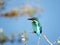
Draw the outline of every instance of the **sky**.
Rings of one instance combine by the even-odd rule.
[[[5,0],[5,6],[4,4],[5,8],[4,10],[0,10],[0,12],[7,12],[15,8],[18,8],[20,11],[20,7],[22,7],[19,5],[24,4],[29,4],[29,5],[43,7],[44,9],[45,10],[41,13],[41,17],[38,17],[38,18],[41,23],[43,30],[44,33],[52,43],[53,42],[59,37],[60,37],[60,0]],[[26,34],[28,38],[27,45],[37,45],[37,40],[38,36],[35,34],[33,34],[29,33],[33,31],[32,28],[31,21],[26,20],[30,17],[27,15],[23,15],[25,16],[20,17],[22,16],[10,18],[8,17],[9,18],[4,17],[0,17],[0,28],[3,28],[4,32],[9,35],[12,33],[10,32],[14,32],[17,36],[15,37],[18,37],[18,33],[19,31],[23,32],[25,29],[27,33]],[[49,45],[41,35],[40,45]],[[24,45],[24,43],[20,43],[16,42],[12,44],[9,42],[4,44],[5,45]],[[38,16],[40,14],[33,14]],[[53,45],[57,45],[59,44],[55,44]]]

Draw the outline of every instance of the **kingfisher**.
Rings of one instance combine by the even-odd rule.
[[[37,34],[38,37],[39,35],[38,41],[40,40],[40,35],[51,45],[53,45],[48,39],[44,33],[42,31],[42,27],[37,17],[31,17],[33,18],[29,18],[28,20],[32,20],[32,23],[33,33]],[[38,45],[40,45],[39,42],[38,43]]]
[[[42,32],[42,27],[40,23],[39,22],[38,18],[36,17],[32,17],[34,18],[30,18],[27,20],[32,20],[32,23],[33,33],[37,34],[37,36],[41,36],[40,35]]]

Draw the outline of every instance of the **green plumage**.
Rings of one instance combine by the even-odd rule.
[[[36,34],[39,36],[42,32],[42,27],[37,18],[34,18],[35,22],[32,22],[32,25],[33,31],[36,31]]]

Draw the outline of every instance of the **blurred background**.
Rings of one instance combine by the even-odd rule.
[[[42,14],[41,12],[41,17],[36,16],[40,19],[39,20],[41,23],[43,30],[43,31],[46,35],[48,39],[52,42],[54,42],[60,35],[60,0],[4,0],[5,2],[4,6],[5,8],[6,9],[0,10],[0,13],[7,12],[15,8],[19,8],[17,9],[20,10],[20,5],[23,4],[29,4],[33,6],[37,6],[42,7],[44,8],[44,12]],[[11,32],[14,32],[16,36],[17,39],[18,37],[18,33],[19,31],[24,32],[22,31],[26,30],[26,34],[28,38],[27,45],[37,45],[37,38],[38,38],[36,34],[32,34],[29,32],[32,32],[32,28],[31,21],[26,20],[30,17],[27,15],[23,15],[25,16],[13,17],[14,18],[7,17],[9,18],[4,17],[0,17],[0,28],[3,28],[4,33],[7,33],[5,34],[10,35]],[[8,42],[7,44],[7,42],[3,44],[6,45],[24,45],[24,43],[18,43],[16,40],[16,42],[12,44],[13,43]],[[43,39],[45,38],[41,37],[40,44],[41,45],[50,45]],[[38,14],[33,14],[36,15],[40,15]],[[57,45],[59,44],[55,44],[53,45]],[[40,13],[40,12],[39,11],[39,13]]]

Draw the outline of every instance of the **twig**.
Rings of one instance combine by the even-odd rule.
[[[51,45],[52,45],[54,44],[50,42],[44,33],[41,34],[47,42]]]

